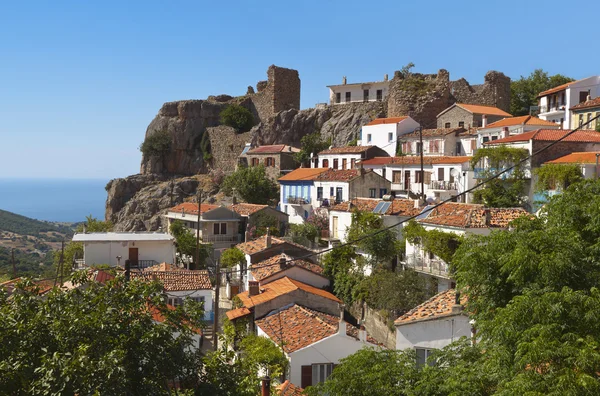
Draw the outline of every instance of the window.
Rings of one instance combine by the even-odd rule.
[[[415,171],[415,183],[420,183],[422,178],[422,172],[420,171]]]
[[[379,198],[383,198],[383,196],[387,194],[387,189],[383,188],[380,188],[380,191]]]
[[[337,104],[341,103],[341,93],[337,92],[339,93],[336,93],[336,96],[335,103],[339,103]]]
[[[356,165],[356,159],[352,158],[351,161],[351,169],[354,169]]]
[[[343,200],[343,188],[341,187],[337,187],[336,190],[336,202],[342,202]]]
[[[491,139],[493,141],[498,139],[498,136],[492,136]]]
[[[197,297],[192,297],[191,299],[194,301],[198,303],[200,303],[204,304],[205,302],[205,298],[204,296],[201,296]]]
[[[338,169],[339,165],[339,160],[337,159],[333,159],[333,169]]]
[[[443,181],[444,179],[444,168],[440,167],[439,169],[438,167],[438,181]]]
[[[579,126],[580,128],[583,124],[584,116],[585,115],[581,114],[579,116]]]
[[[393,171],[392,174],[392,182],[395,183],[401,183],[402,172],[400,171]]]
[[[313,386],[323,382],[331,375],[333,368],[333,364],[330,363],[326,364],[312,364],[312,384]]]
[[[328,168],[329,166],[329,164],[328,159],[323,159],[322,163],[322,167],[324,168]]]
[[[485,143],[489,141],[489,138],[490,137],[486,136],[482,138],[482,142]]]
[[[347,103],[351,101],[351,92],[346,92],[345,95],[345,102],[347,102]]]
[[[318,201],[322,201],[323,199],[323,187],[317,187],[317,199]]]
[[[382,171],[382,177],[385,178],[386,178],[386,168],[383,168]]]
[[[369,91],[370,90],[366,89],[364,90],[363,91],[363,102],[368,102],[369,100]]]
[[[257,158],[252,158],[251,161],[251,166],[258,166],[259,164],[259,159]]]
[[[372,198],[376,198],[376,188],[370,188],[369,191],[369,197]]]
[[[446,122],[444,126],[447,130],[448,129],[451,128],[451,124],[450,122]]]
[[[592,115],[591,113],[587,113],[587,120],[588,124],[586,128],[589,129],[591,129],[591,125],[589,125],[589,123],[591,120]]]
[[[372,139],[372,135],[371,134],[367,134],[367,143],[371,143]]]
[[[434,349],[420,348],[415,348],[417,356],[417,367],[423,367],[426,363],[430,365],[430,366],[434,366],[435,365],[435,361],[431,360],[428,362],[428,360],[431,355],[434,351]]]
[[[266,167],[274,167],[275,165],[275,159],[272,157],[267,157],[265,160]]]
[[[342,168],[344,171],[347,167],[347,159],[345,158],[343,159],[342,160]]]
[[[183,304],[183,300],[181,298],[177,297],[169,297],[168,300],[168,304],[173,306],[175,307],[179,306]]]
[[[449,173],[449,181],[450,183],[454,182],[454,178],[453,174],[454,168],[450,168]]]
[[[588,92],[589,91],[582,91],[580,92],[579,93],[579,103],[585,102],[587,100]]]
[[[464,128],[464,121],[460,121],[458,124],[459,129],[460,128]]]
[[[334,187],[330,187],[330,197],[334,197]]]
[[[383,90],[380,89],[376,91],[376,97],[377,101],[382,101],[383,97]]]
[[[226,235],[227,233],[227,223],[214,223],[213,226],[213,234],[216,235]]]
[[[429,141],[429,152],[432,153],[439,153],[440,149],[439,144],[439,140],[433,140]]]
[[[423,150],[423,143],[421,142],[417,142],[416,145],[416,154],[421,154]]]
[[[456,150],[455,155],[457,155],[457,156],[461,155],[462,150],[461,147],[461,142],[456,142]]]
[[[388,142],[392,142],[393,140],[393,133],[389,132],[391,133],[388,133]]]

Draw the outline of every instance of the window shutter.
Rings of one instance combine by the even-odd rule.
[[[424,183],[425,184],[430,184],[431,180],[432,172],[425,172]]]
[[[268,166],[268,160],[269,158],[268,157],[264,159],[264,162],[265,166]]]
[[[429,141],[429,152],[435,152],[435,141],[431,140],[433,141]]]
[[[214,235],[218,235],[219,233],[219,225],[218,223],[214,223],[213,226],[213,233]]]
[[[471,141],[471,151],[475,151],[477,145],[477,141],[474,139],[472,140]]]
[[[307,386],[312,386],[312,366],[310,365],[304,365],[302,366],[301,367],[301,387],[304,388],[309,387]]]
[[[221,233],[222,235],[226,235],[227,233],[227,223],[221,223]]]

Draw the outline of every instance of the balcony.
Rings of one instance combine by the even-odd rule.
[[[210,235],[202,236],[202,242],[207,243],[240,243],[241,241],[241,236],[238,234],[234,235]]]
[[[458,187],[456,182],[442,181],[431,181],[429,188],[431,190],[451,191],[455,191],[459,188]]]
[[[151,267],[158,264],[158,262],[154,260],[127,260],[126,259],[125,264],[129,263],[131,269],[139,269]]]
[[[409,255],[404,263],[405,266],[419,272],[425,273],[437,276],[446,278],[450,278],[449,268],[447,263],[440,259],[434,259],[424,258],[417,254],[412,254],[414,255]]]
[[[302,197],[290,196],[288,196],[285,202],[291,205],[305,205],[309,204],[309,201],[306,199]]]
[[[566,105],[563,103],[552,103],[549,105],[544,105],[539,107],[539,112],[542,113],[546,113],[561,112],[565,111]]]

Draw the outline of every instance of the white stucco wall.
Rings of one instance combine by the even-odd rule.
[[[336,104],[336,93],[341,93],[341,100],[339,104],[343,104],[346,103],[346,91],[351,93],[350,103],[364,102],[364,90],[369,89],[369,96],[368,101],[373,102],[377,101],[377,90],[382,90],[382,101],[388,96],[389,81],[378,81],[380,82],[346,84],[334,85],[328,87],[330,91],[329,94],[330,104]]]
[[[425,348],[440,349],[459,339],[462,336],[471,337],[471,325],[467,316],[460,314],[457,315],[428,320],[396,326],[396,349],[401,350],[409,348]]]
[[[189,291],[191,290],[181,291],[173,291],[165,292],[168,297],[174,298],[176,297],[184,299],[186,297],[192,298],[199,297],[204,297],[205,303],[204,302],[205,319],[209,319],[210,314],[213,310],[213,295],[214,291],[211,289],[202,289],[204,290]]]
[[[363,146],[375,145],[387,152],[389,156],[394,156],[396,152],[396,143],[400,136],[412,132],[420,125],[410,117],[398,123],[370,125],[363,126],[361,130],[361,136],[359,144]],[[390,132],[392,136],[390,141]],[[369,142],[369,136],[370,135],[371,139]]]
[[[312,160],[312,168],[324,168],[323,161],[327,160],[328,164],[327,168],[339,169],[352,169],[352,160],[354,159],[356,165],[361,159],[362,154],[358,153],[354,153],[352,154],[323,154],[318,156],[318,166],[315,166],[315,162]],[[338,167],[334,168],[334,160],[338,159]],[[344,158],[346,161],[346,166],[347,167],[343,168],[343,162]]]
[[[116,257],[121,256],[121,265],[125,266],[125,260],[129,260],[129,248],[138,248],[138,260],[153,260],[157,262],[175,263],[175,255],[176,249],[173,241],[130,241],[128,242],[84,242],[84,258],[86,265],[108,264],[115,267],[118,263]]]
[[[329,286],[330,283],[328,279],[313,272],[307,270],[301,269],[295,266],[292,266],[283,271],[278,272],[267,278],[263,279],[260,283],[261,286],[274,281],[281,278],[287,277],[309,285],[313,286],[317,288],[323,288]],[[254,280],[253,277],[249,280]]]

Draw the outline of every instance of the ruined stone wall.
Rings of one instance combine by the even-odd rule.
[[[273,65],[271,65],[267,72],[268,80],[257,83],[256,89],[257,93],[251,93],[251,89],[249,96],[254,107],[253,111],[258,121],[264,122],[271,118],[281,111],[300,108],[300,78],[297,70],[284,68]]]
[[[206,129],[210,142],[212,157],[211,167],[214,169],[219,169],[227,174],[235,171],[239,156],[243,150],[246,143],[252,141],[252,133],[248,132],[239,134],[231,127],[222,125],[215,127],[210,127]]]
[[[451,100],[454,102],[469,104],[476,104],[496,107],[508,112],[510,111],[510,78],[500,72],[494,71],[489,71],[484,78],[484,84],[476,85],[470,85],[464,78],[451,82]]]

